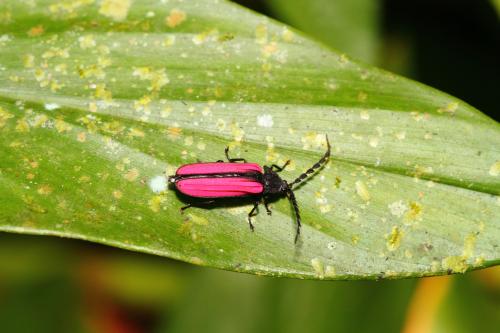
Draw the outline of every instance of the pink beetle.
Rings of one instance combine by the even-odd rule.
[[[218,199],[231,198],[255,198],[254,206],[248,215],[248,222],[252,232],[254,228],[251,218],[255,213],[259,204],[264,203],[267,213],[271,215],[268,203],[270,197],[286,195],[293,205],[297,222],[295,241],[296,243],[300,234],[301,220],[298,205],[292,188],[303,181],[311,174],[327,162],[330,156],[330,144],[326,135],[327,150],[323,157],[309,169],[290,183],[280,178],[277,172],[282,171],[291,161],[287,161],[282,167],[275,165],[262,167],[255,163],[247,163],[245,159],[229,157],[229,148],[224,149],[228,163],[221,160],[216,162],[187,164],[179,167],[174,176],[169,176],[169,183],[175,184],[178,191],[190,197],[207,199],[206,201],[189,204],[181,208],[181,212],[192,206],[212,204]]]

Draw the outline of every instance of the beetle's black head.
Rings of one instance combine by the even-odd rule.
[[[288,184],[285,180],[281,179],[279,175],[274,171],[270,167],[264,166],[263,182],[264,184],[264,194],[275,194],[286,193],[290,189]]]

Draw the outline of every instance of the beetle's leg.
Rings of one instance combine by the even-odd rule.
[[[191,203],[186,205],[186,206],[181,207],[180,210],[181,214],[187,209],[194,206],[203,205],[207,205],[211,204],[215,202],[215,200],[207,200],[207,201],[195,203],[196,204]]]
[[[246,163],[246,159],[242,158],[230,158],[229,155],[229,147],[226,147],[225,150],[225,155],[228,161],[232,163],[233,162],[241,162]]]
[[[188,204],[180,208],[181,215],[183,213],[184,211],[185,210],[189,208],[192,207],[192,204]]]
[[[268,215],[272,215],[272,211],[270,209],[268,205],[268,202],[266,197],[264,197],[263,200],[266,211]]]
[[[281,167],[275,164],[274,163],[271,167],[271,169],[276,169],[276,171],[281,172],[288,164],[289,166],[290,160],[287,160],[283,166],[281,166]]]
[[[292,204],[293,207],[295,212],[297,225],[295,240],[294,242],[297,243],[300,234],[301,228],[301,219],[298,204],[296,200],[295,196],[292,190],[290,190],[286,192],[287,196]]]
[[[248,215],[248,220],[249,226],[252,232],[253,230],[254,232],[254,226],[251,221],[251,217],[257,215],[256,211],[258,208],[259,203],[260,205],[260,200],[255,202],[253,207],[251,211],[250,211]]]

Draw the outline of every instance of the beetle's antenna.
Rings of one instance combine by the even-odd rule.
[[[327,135],[325,135],[326,139],[327,146],[327,150],[323,157],[321,159],[305,172],[303,173],[291,183],[288,185],[291,187],[301,182],[314,172],[315,170],[319,168],[323,165],[328,161],[330,156],[331,148]]]
[[[287,196],[292,204],[293,207],[295,212],[297,225],[295,240],[294,242],[297,243],[300,234],[301,226],[301,219],[298,204],[296,200],[295,196],[292,190],[290,189],[286,192],[287,194]]]

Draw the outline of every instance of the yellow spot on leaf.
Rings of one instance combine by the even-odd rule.
[[[197,145],[197,147],[198,149],[203,151],[204,150],[206,149],[206,144],[203,142],[199,142]]]
[[[391,233],[385,238],[387,238],[387,242],[386,244],[387,248],[389,251],[393,251],[399,248],[402,239],[404,234],[403,233],[396,225],[392,229]]]
[[[106,122],[102,124],[102,130],[108,133],[110,133],[114,135],[121,133],[125,128],[126,127],[119,122],[120,121],[114,120],[110,122]]]
[[[59,90],[65,86],[65,85],[58,82],[57,80],[53,79],[52,80],[50,86],[51,91],[54,92],[58,91]]]
[[[42,25],[38,25],[33,27],[27,32],[28,36],[33,37],[39,36],[44,33],[44,27]]]
[[[234,141],[239,142],[241,141],[245,133],[238,123],[233,122],[232,124],[231,122],[231,132],[233,136]]]
[[[474,255],[475,247],[477,236],[475,233],[471,233],[465,238],[463,254],[464,257],[468,258]]]
[[[455,113],[458,108],[459,104],[456,102],[452,102],[450,103],[449,103],[445,106],[438,109],[437,112],[439,113],[443,113],[452,115],[455,114]]]
[[[162,110],[161,111],[160,116],[163,118],[168,118],[172,111],[172,108],[169,106],[166,107]]]
[[[8,120],[9,119],[14,117],[13,115],[9,113],[4,109],[0,106],[0,128],[4,127],[6,123]]]
[[[395,133],[395,137],[399,140],[404,140],[406,137],[406,132],[404,131],[400,131]]]
[[[72,126],[60,119],[57,119],[55,122],[55,126],[58,132],[61,133],[70,131],[72,128]]]
[[[37,127],[43,126],[46,124],[49,119],[45,114],[40,114],[42,115],[37,115],[31,122],[32,127],[39,128]]]
[[[38,188],[37,192],[42,195],[47,195],[51,194],[53,190],[51,186],[46,184],[43,185],[42,185]]]
[[[466,260],[468,259],[464,256],[451,256],[444,258],[442,261],[442,265],[443,269],[448,270],[454,273],[464,273],[467,271],[468,267]]]
[[[311,264],[318,278],[323,279],[325,275],[324,265],[322,261],[318,258],[314,258],[312,259],[311,260]]]
[[[172,9],[167,17],[166,16],[165,22],[168,27],[173,28],[178,26],[185,21],[187,16],[185,12],[181,10],[177,9]]]
[[[334,277],[336,276],[336,272],[335,267],[328,265],[327,264],[324,275],[326,276],[324,277]]]
[[[96,43],[94,38],[92,34],[88,35],[82,36],[78,38],[79,44],[82,49],[92,48],[96,46]]]
[[[168,137],[171,139],[175,140],[179,138],[182,132],[182,129],[178,127],[169,127],[167,130]]]
[[[194,214],[188,214],[189,219],[195,223],[195,224],[202,225],[208,225],[209,221],[206,218],[198,216]]]
[[[175,36],[167,36],[164,40],[163,42],[163,46],[168,47],[169,47],[175,44],[176,39]]]
[[[142,80],[147,80],[151,81],[151,86],[147,90],[154,92],[158,92],[162,87],[170,82],[165,72],[165,69],[163,68],[155,70],[149,67],[139,67],[134,69],[133,76],[137,76]]]
[[[307,150],[311,148],[312,147],[322,147],[325,142],[325,136],[322,134],[318,134],[315,132],[307,132],[305,136],[301,137],[301,140],[303,144],[303,149]]]
[[[477,257],[474,262],[474,263],[476,266],[480,266],[484,265],[485,259],[484,255],[480,255],[482,256]]]
[[[267,58],[274,54],[278,51],[278,48],[276,42],[272,42],[263,45],[261,51],[263,56]]]
[[[369,140],[369,145],[374,148],[376,148],[378,146],[379,142],[379,138],[375,137],[370,137]]]
[[[150,112],[150,110],[149,106],[152,101],[152,97],[149,95],[143,95],[139,100],[135,101],[134,102],[134,109],[137,111],[142,111],[147,114],[151,113]]]
[[[28,123],[25,118],[24,118],[17,120],[16,124],[16,128],[14,129],[18,132],[23,133],[29,132],[30,128],[29,124]]]
[[[25,68],[32,68],[34,67],[34,63],[35,57],[31,54],[27,54],[23,56],[23,64]]]
[[[193,43],[196,45],[200,45],[204,43],[209,41],[213,41],[217,40],[218,32],[216,29],[210,29],[212,30],[205,31],[199,34],[195,35],[192,39]]]
[[[154,212],[158,212],[160,211],[162,202],[164,202],[164,196],[160,195],[155,195],[149,200],[148,205],[150,209]]]
[[[369,201],[370,199],[370,194],[367,187],[366,186],[363,181],[356,181],[355,186],[357,195],[362,199],[365,201]]]
[[[85,142],[86,140],[86,133],[84,132],[79,132],[77,135],[77,140],[80,142]]]
[[[203,265],[204,263],[205,262],[201,259],[197,257],[191,257],[190,260],[191,263],[197,265]]]
[[[264,44],[267,42],[268,38],[268,30],[266,25],[264,24],[258,24],[255,31],[256,41],[259,44]]]
[[[226,126],[226,122],[222,119],[218,119],[216,123],[216,126],[219,132],[220,132],[224,131]]]
[[[3,11],[0,12],[0,26],[1,24],[5,25],[10,23],[12,19],[12,12],[8,10],[4,10],[6,9],[5,7]]]
[[[94,77],[100,79],[104,78],[105,76],[103,69],[94,64],[87,66],[79,66],[78,69],[78,73],[81,78],[85,78]]]
[[[124,194],[120,191],[118,190],[114,190],[112,194],[114,198],[119,199],[121,199],[123,195]]]
[[[406,213],[405,216],[406,219],[412,221],[416,220],[420,218],[422,213],[422,207],[419,203],[415,202],[410,202],[409,204],[409,208]]]
[[[133,137],[144,137],[145,135],[145,134],[142,130],[135,128],[130,128],[129,131],[128,136]]]
[[[315,192],[316,202],[320,209],[320,212],[323,214],[330,212],[332,208],[330,204],[329,205],[328,200],[325,195],[328,189],[326,187],[322,187],[321,186],[320,191]]]
[[[50,49],[42,54],[42,58],[47,59],[53,58],[56,57],[65,58],[69,58],[69,48],[62,49],[62,48],[55,47],[51,47]]]
[[[22,198],[23,202],[27,205],[27,208],[31,211],[38,213],[46,213],[47,211],[45,208],[34,201],[33,197],[29,196],[23,196]]]
[[[285,42],[292,42],[294,38],[294,33],[286,27],[285,27],[282,32],[282,37]]]
[[[187,146],[191,146],[193,143],[193,137],[191,136],[189,136],[184,139],[184,144]]]
[[[76,11],[82,7],[86,5],[93,4],[96,0],[61,0],[53,4],[48,7],[51,13],[62,16],[64,15],[68,17],[68,18],[72,18],[76,16]]]
[[[496,176],[495,177],[500,175],[500,161],[497,161],[490,167],[489,171],[489,175],[494,176]]]
[[[84,175],[80,177],[79,176],[78,183],[87,183],[91,180],[90,176],[86,175]]]
[[[100,8],[99,13],[116,21],[122,21],[127,17],[129,9],[131,4],[131,0],[102,0]]]
[[[112,92],[106,89],[106,85],[103,83],[101,84],[97,84],[96,86],[95,93],[95,97],[101,99],[105,101],[111,101],[112,97]]]
[[[132,168],[134,169],[130,169],[126,174],[125,172],[124,178],[129,181],[131,182],[135,181],[138,177],[139,176],[139,172],[136,168]]]
[[[345,64],[349,62],[349,59],[347,55],[345,54],[341,54],[339,57],[339,61],[341,64]]]

